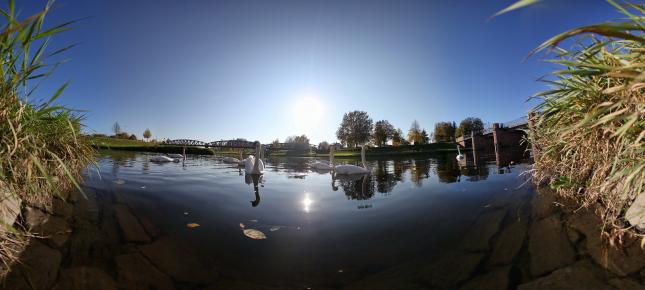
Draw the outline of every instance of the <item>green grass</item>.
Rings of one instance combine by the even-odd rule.
[[[88,143],[96,149],[103,149],[146,152],[169,153],[177,153],[182,154],[184,151],[184,147],[178,146],[163,145],[156,143],[140,141],[140,140],[121,139],[105,137],[88,137]],[[214,150],[208,148],[196,147],[186,147],[186,154],[192,154],[211,155],[216,154]],[[230,153],[228,152],[220,152],[223,153]]]

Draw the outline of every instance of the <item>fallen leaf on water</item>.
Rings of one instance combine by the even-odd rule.
[[[186,215],[190,214],[187,212],[182,213],[185,215]]]
[[[265,234],[260,231],[253,229],[244,229],[243,231],[244,235],[250,238],[255,239],[266,239],[266,238]]]
[[[117,179],[113,181],[115,184],[119,184],[120,185],[125,184],[125,181],[122,179]]]
[[[188,223],[186,226],[189,228],[195,228],[200,226],[199,224],[195,223]]]
[[[271,232],[279,230],[281,227],[279,226],[274,226],[270,228],[270,231],[273,231]]]
[[[147,187],[145,186],[141,186],[141,189],[145,189]]]
[[[243,230],[245,227],[246,226],[242,223],[240,223],[239,225]]]

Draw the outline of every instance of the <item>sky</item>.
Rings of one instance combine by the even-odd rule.
[[[69,81],[70,85],[58,100],[59,104],[84,111],[86,132],[110,134],[113,123],[118,121],[122,129],[140,137],[147,127],[155,138],[185,138],[206,141],[240,138],[268,143],[277,138],[283,141],[287,136],[306,134],[314,145],[323,140],[336,141],[335,133],[345,112],[365,110],[375,122],[384,119],[406,132],[415,118],[429,132],[438,121],[459,121],[470,116],[480,117],[485,123],[504,122],[524,116],[534,103],[526,101],[531,96],[547,87],[537,79],[556,68],[545,61],[550,55],[542,53],[526,59],[529,52],[550,37],[571,28],[618,18],[614,8],[602,0],[544,0],[535,5],[490,19],[494,13],[511,4],[514,0],[387,1],[375,0],[222,1],[118,0],[103,1],[57,0],[45,23],[52,26],[69,20],[82,18],[72,29],[55,37],[49,46],[51,50],[73,43],[79,44],[64,56],[68,61],[43,83],[34,99],[46,99],[62,84]],[[28,16],[44,5],[44,1],[16,1],[22,16]]]

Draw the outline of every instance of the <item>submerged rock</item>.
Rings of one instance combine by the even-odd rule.
[[[116,290],[117,288],[116,282],[110,276],[100,269],[92,267],[74,267],[76,268],[67,269],[62,271],[60,280],[52,290],[83,290],[87,289],[100,290]]]
[[[201,284],[207,284],[215,280],[217,273],[207,271],[200,261],[194,256],[191,253],[187,247],[182,247],[170,238],[164,237],[150,244],[140,246],[141,252],[156,266],[163,272],[169,275],[173,278],[180,281]]]
[[[488,273],[478,276],[471,280],[466,283],[460,290],[467,290],[490,289],[508,289],[510,282],[510,266],[494,269]]]
[[[125,290],[147,289],[166,290],[171,290],[175,289],[172,280],[167,276],[161,272],[139,253],[133,253],[135,254],[121,255],[116,257],[115,262],[117,266],[119,288]]]
[[[71,232],[72,231],[70,226],[66,220],[60,217],[50,215],[41,211],[41,210],[34,208],[28,208],[25,213],[25,220],[30,231],[35,234],[46,238],[48,243],[53,246],[59,248],[63,246],[68,239]]]
[[[515,221],[503,230],[489,260],[489,265],[507,265],[511,263],[515,257],[520,251],[527,233],[527,222],[523,220],[519,221]]]
[[[5,285],[10,285],[10,289],[50,289],[56,280],[62,259],[61,253],[34,239],[32,239],[20,258],[20,263],[15,264],[10,274],[9,274]]]
[[[519,285],[518,290],[541,290],[545,289],[554,290],[586,290],[590,289],[599,290],[610,290],[614,288],[606,284],[598,277],[589,261],[581,261],[571,266],[557,270],[549,275],[524,284]]]
[[[490,247],[490,240],[498,231],[503,220],[506,214],[506,209],[502,210],[497,210],[485,213],[479,216],[472,227],[469,230],[461,242],[460,249],[468,251],[487,251]]]
[[[586,210],[570,216],[568,225],[583,234],[586,239],[585,247],[588,253],[596,263],[616,274],[623,277],[638,272],[645,267],[645,252],[640,247],[640,240],[627,237],[623,240],[623,244],[616,247],[611,246],[602,238],[601,233],[602,223],[598,216],[591,211]]]
[[[530,258],[530,271],[533,276],[540,276],[554,270],[573,263],[576,257],[576,253],[571,245],[567,236],[563,229],[561,220],[556,216],[552,216],[533,223],[529,232],[529,242],[528,246]]]
[[[453,288],[470,278],[477,267],[482,261],[485,255],[486,254],[474,253],[448,253],[436,261],[418,270],[422,277],[421,276],[422,281],[434,287],[445,288]]]
[[[127,206],[119,204],[114,206],[115,215],[119,224],[125,240],[129,242],[142,242],[146,243],[151,241],[150,237],[146,233],[146,232],[135,216],[131,213],[129,208]]]

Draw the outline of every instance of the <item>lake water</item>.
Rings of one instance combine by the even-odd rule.
[[[501,197],[531,197],[533,189],[520,174],[529,168],[522,161],[522,154],[507,155],[502,165],[493,158],[471,162],[472,156],[467,156],[468,162],[459,164],[452,153],[395,158],[367,158],[373,174],[343,177],[308,169],[312,158],[267,158],[265,172],[261,178],[246,176],[243,168],[223,163],[215,156],[188,156],[185,162],[160,164],[148,162],[153,154],[111,151],[102,151],[95,167],[87,169],[84,186],[90,195],[105,200],[113,198],[125,203],[138,218],[154,225],[159,232],[154,239],[169,238],[178,242],[206,268],[222,279],[239,280],[257,284],[290,287],[297,289],[339,288],[413,260],[431,260],[459,247],[477,217]],[[240,223],[246,228],[260,230],[267,239],[255,240],[244,235]],[[358,164],[358,160],[342,159],[336,162]],[[186,227],[190,223],[198,223],[199,227]]]

